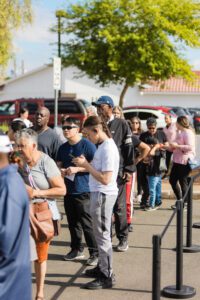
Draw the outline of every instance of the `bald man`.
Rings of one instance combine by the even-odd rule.
[[[35,115],[35,129],[38,134],[38,149],[43,152],[49,155],[52,159],[56,160],[58,150],[62,142],[59,137],[53,129],[48,126],[48,124],[50,116],[50,111],[45,107],[40,107],[37,111]]]

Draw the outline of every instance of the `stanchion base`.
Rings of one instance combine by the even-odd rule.
[[[177,290],[176,287],[176,285],[171,285],[173,286],[168,286],[163,289],[162,294],[165,297],[179,299],[185,299],[193,297],[196,293],[196,290],[192,287],[183,285],[181,290]]]
[[[186,253],[193,253],[200,252],[200,246],[196,245],[193,245],[189,247],[185,246],[183,246],[183,252]]]
[[[192,227],[195,228],[200,229],[200,223],[194,223]]]

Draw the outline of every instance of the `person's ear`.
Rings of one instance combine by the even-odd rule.
[[[33,145],[34,151],[37,147],[37,144],[33,143]]]

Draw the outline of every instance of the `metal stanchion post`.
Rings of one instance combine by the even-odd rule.
[[[153,244],[153,265],[152,284],[152,300],[160,300],[160,281],[161,263],[161,248],[160,250],[161,244],[161,239],[160,235],[154,235],[152,240]]]
[[[163,295],[164,296],[169,298],[184,299],[193,297],[196,293],[196,291],[193,287],[182,285],[183,279],[183,201],[181,200],[176,202],[177,208],[177,222],[176,243],[176,285],[168,286],[164,288],[162,293]]]
[[[186,239],[186,246],[183,247],[183,252],[189,253],[193,253],[200,252],[200,246],[196,245],[192,245],[192,224],[193,206],[193,202],[192,198],[193,194],[193,179],[191,178],[189,178],[189,185],[191,182],[191,185],[189,191],[188,190],[188,195],[187,200],[188,198],[187,205],[187,222]]]

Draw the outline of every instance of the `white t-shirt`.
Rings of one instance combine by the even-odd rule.
[[[104,185],[98,181],[90,174],[89,179],[89,187],[91,192],[100,192],[111,195],[117,195],[118,191],[117,182],[116,183],[119,167],[119,153],[116,145],[112,138],[110,138],[106,140],[101,144],[100,144],[97,150],[91,163],[91,164],[95,170],[103,172],[108,171],[112,171],[112,177],[111,181],[108,185]]]
[[[33,124],[30,120],[26,119],[18,118],[16,118],[12,121],[20,121],[24,122],[24,123],[26,126],[28,128],[33,126]]]

